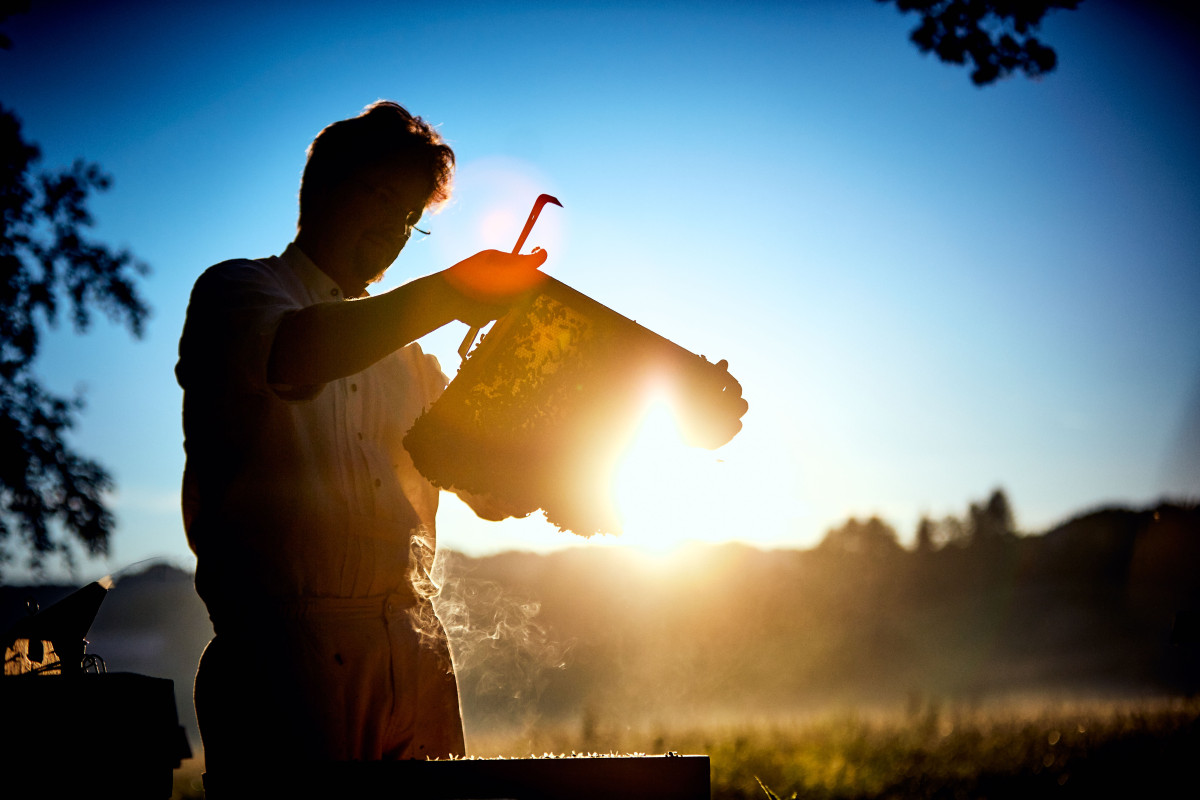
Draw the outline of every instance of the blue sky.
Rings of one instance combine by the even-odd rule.
[[[173,362],[190,284],[206,266],[226,258],[277,254],[292,237],[303,150],[319,129],[379,98],[395,99],[437,125],[458,152],[456,200],[429,222],[434,234],[403,252],[382,288],[443,267],[484,247],[510,248],[535,195],[549,191],[565,208],[547,210],[529,242],[550,250],[549,273],[695,352],[728,360],[751,405],[742,435],[714,454],[654,445],[629,488],[629,543],[668,544],[685,537],[742,539],[768,546],[807,546],[848,515],[880,514],[908,539],[921,513],[940,518],[1004,486],[1023,529],[1035,532],[1095,505],[1200,497],[1200,90],[1194,28],[1133,3],[1093,0],[1049,17],[1041,31],[1060,56],[1060,68],[1040,82],[1018,77],[978,90],[966,72],[921,55],[906,38],[916,20],[871,0],[790,3],[258,4],[44,3],[4,24],[16,46],[0,56],[0,101],[17,112],[50,167],[83,156],[112,173],[114,188],[93,202],[99,238],[129,247],[153,268],[142,289],[154,312],[143,341],[100,322],[83,338],[64,331],[46,344],[38,369],[59,391],[85,386],[88,405],[73,440],[114,472],[119,525],[105,570],[157,556],[190,567],[177,509],[183,457]],[[442,542],[473,553],[579,544],[536,519],[489,525],[448,501],[439,519]],[[425,342],[452,376],[463,328],[454,325]]]

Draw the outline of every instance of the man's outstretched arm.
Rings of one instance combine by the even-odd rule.
[[[290,314],[278,325],[267,369],[269,383],[293,386],[315,386],[359,372],[378,360],[454,320],[479,326],[503,314],[513,302],[545,277],[539,270],[547,255],[542,249],[528,255],[514,255],[489,249],[475,255],[443,271],[422,277],[382,294],[345,302],[315,304]]]

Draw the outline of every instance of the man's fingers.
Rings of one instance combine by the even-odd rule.
[[[548,254],[541,249],[526,255],[515,255],[493,250],[478,253],[446,270],[446,278],[453,288],[472,299],[488,303],[507,303],[541,283],[546,276],[537,269],[546,261]]]
[[[679,388],[678,399],[681,425],[685,438],[690,444],[708,449],[714,449],[723,445],[739,433],[742,428],[741,418],[748,412],[748,404],[741,394],[741,385],[728,371],[728,361],[722,360],[714,364],[705,364],[703,369],[694,372]]]
[[[736,397],[740,399],[742,389],[741,384],[728,372],[728,361],[723,359],[715,364],[715,368],[720,371],[720,378],[722,382],[721,391],[728,397]],[[742,405],[745,405],[745,401],[741,400]]]
[[[544,264],[547,259],[548,255],[547,251],[537,246],[531,253],[520,257],[529,260],[528,266],[535,269],[539,268]]]

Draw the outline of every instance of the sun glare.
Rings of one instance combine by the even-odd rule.
[[[542,193],[553,193],[556,187],[532,165],[513,158],[486,158],[462,164],[456,171],[454,194],[448,207],[429,223],[436,226],[437,234],[433,238],[439,257],[452,263],[474,252],[487,249],[510,251],[515,244],[535,200]],[[541,216],[521,251],[527,253],[538,245],[552,253],[559,263],[563,261],[565,216],[560,213],[546,213]]]
[[[615,500],[624,528],[623,534],[612,541],[614,545],[634,547],[649,553],[667,554],[690,541],[719,542],[739,537],[741,531],[730,528],[729,503],[733,501],[726,480],[728,475],[717,453],[688,447],[683,441],[673,414],[665,399],[657,396],[650,404],[630,446],[617,468],[614,483]]]
[[[505,241],[512,230],[520,230],[523,220],[519,211],[516,207],[504,207],[496,206],[486,210],[477,224],[479,229],[481,241],[498,243]]]
[[[586,539],[550,526],[540,512],[521,519],[509,519],[499,523],[483,521],[451,495],[446,497],[439,512],[439,537],[444,545],[471,554],[482,547],[540,552],[574,546],[627,549],[656,570],[677,562],[688,544],[717,544],[735,541],[762,548],[810,546],[816,542],[806,535],[813,512],[804,502],[796,455],[784,436],[764,434],[780,428],[757,417],[729,443],[713,452],[685,445],[666,398],[653,399],[611,477],[614,503],[624,529],[620,535],[599,534]]]

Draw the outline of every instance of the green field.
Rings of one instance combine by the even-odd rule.
[[[519,756],[582,753],[660,753],[671,751],[710,756],[713,800],[780,797],[815,798],[983,798],[1200,797],[1200,699],[1165,699],[1130,702],[1033,703],[983,707],[949,706],[914,696],[907,710],[896,713],[832,712],[787,721],[667,726],[634,730],[592,713],[575,726],[537,727],[521,732],[472,736],[473,756]],[[176,798],[201,797],[198,759],[176,772]]]

